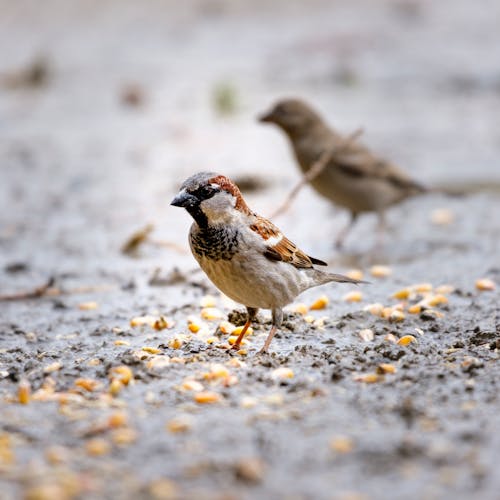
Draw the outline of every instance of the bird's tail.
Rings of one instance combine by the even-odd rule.
[[[317,285],[325,284],[330,282],[349,283],[358,285],[359,284],[368,284],[371,282],[351,278],[347,276],[339,274],[331,273],[326,272],[315,269],[310,270],[315,272],[314,279]]]

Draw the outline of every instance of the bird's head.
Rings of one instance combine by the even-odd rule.
[[[203,227],[225,223],[229,223],[236,218],[251,213],[243,198],[239,189],[230,179],[225,176],[212,172],[201,172],[190,177],[183,183],[177,196],[172,200],[171,205],[185,208],[192,216],[199,225]]]
[[[303,101],[299,99],[284,99],[277,102],[270,111],[258,117],[259,121],[265,123],[273,123],[277,125],[290,135],[296,135],[306,131],[318,124],[322,123],[320,116],[307,104]]]

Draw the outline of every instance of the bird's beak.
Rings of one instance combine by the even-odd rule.
[[[176,197],[172,200],[171,205],[178,207],[185,207],[194,206],[197,202],[198,204],[198,199],[193,195],[189,193],[184,190],[183,190],[178,193]]]
[[[258,116],[258,121],[264,123],[270,123],[274,122],[274,118],[273,111],[269,111],[269,112],[262,114]]]

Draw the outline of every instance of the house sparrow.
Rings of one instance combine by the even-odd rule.
[[[321,117],[306,103],[298,99],[286,99],[277,102],[271,111],[259,117],[260,122],[273,123],[280,127],[290,139],[293,150],[302,172],[306,173],[326,151],[332,151],[331,155],[322,171],[311,181],[311,185],[323,196],[338,205],[345,207],[350,211],[351,217],[349,224],[338,234],[336,241],[337,248],[341,247],[347,234],[354,224],[359,214],[365,212],[376,212],[379,218],[379,236],[385,227],[385,209],[413,195],[429,191],[428,189],[412,179],[397,166],[371,152],[367,147],[355,140],[349,141],[325,123]]]
[[[283,307],[291,302],[302,292],[310,288],[333,281],[357,284],[361,281],[337,274],[333,274],[315,269],[314,265],[328,265],[321,260],[308,256],[282,234],[280,230],[268,220],[252,212],[244,200],[238,187],[227,177],[211,172],[202,172],[189,177],[182,185],[180,191],[170,204],[180,207],[184,207],[194,219],[189,235],[191,251],[200,266],[217,288],[233,300],[246,306],[248,314],[246,323],[233,348],[238,349],[245,334],[259,308],[272,309],[272,327],[261,352],[266,352],[283,318]]]

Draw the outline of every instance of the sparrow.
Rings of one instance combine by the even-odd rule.
[[[288,137],[301,170],[305,174],[326,152],[330,151],[330,155],[324,168],[310,183],[319,194],[336,204],[350,211],[350,220],[347,226],[341,230],[336,239],[336,247],[340,248],[359,215],[365,212],[375,212],[378,216],[378,233],[380,238],[385,228],[385,209],[411,196],[430,191],[426,187],[415,181],[396,165],[374,153],[359,141],[347,139],[326,123],[319,114],[303,101],[298,99],[285,99],[277,102],[271,110],[258,118],[260,122],[274,124],[281,128]]]
[[[339,274],[333,274],[316,269],[314,265],[327,266],[325,262],[307,255],[286,237],[273,223],[253,212],[244,200],[238,187],[228,177],[212,172],[201,172],[190,177],[183,183],[177,196],[172,200],[171,205],[185,208],[194,220],[189,231],[189,243],[193,255],[202,269],[217,288],[233,300],[247,307],[247,320],[233,347],[239,349],[243,338],[260,308],[272,310],[272,326],[261,352],[267,352],[273,338],[283,319],[283,307],[290,303],[303,291],[330,282],[352,283],[357,284],[362,282]]]

